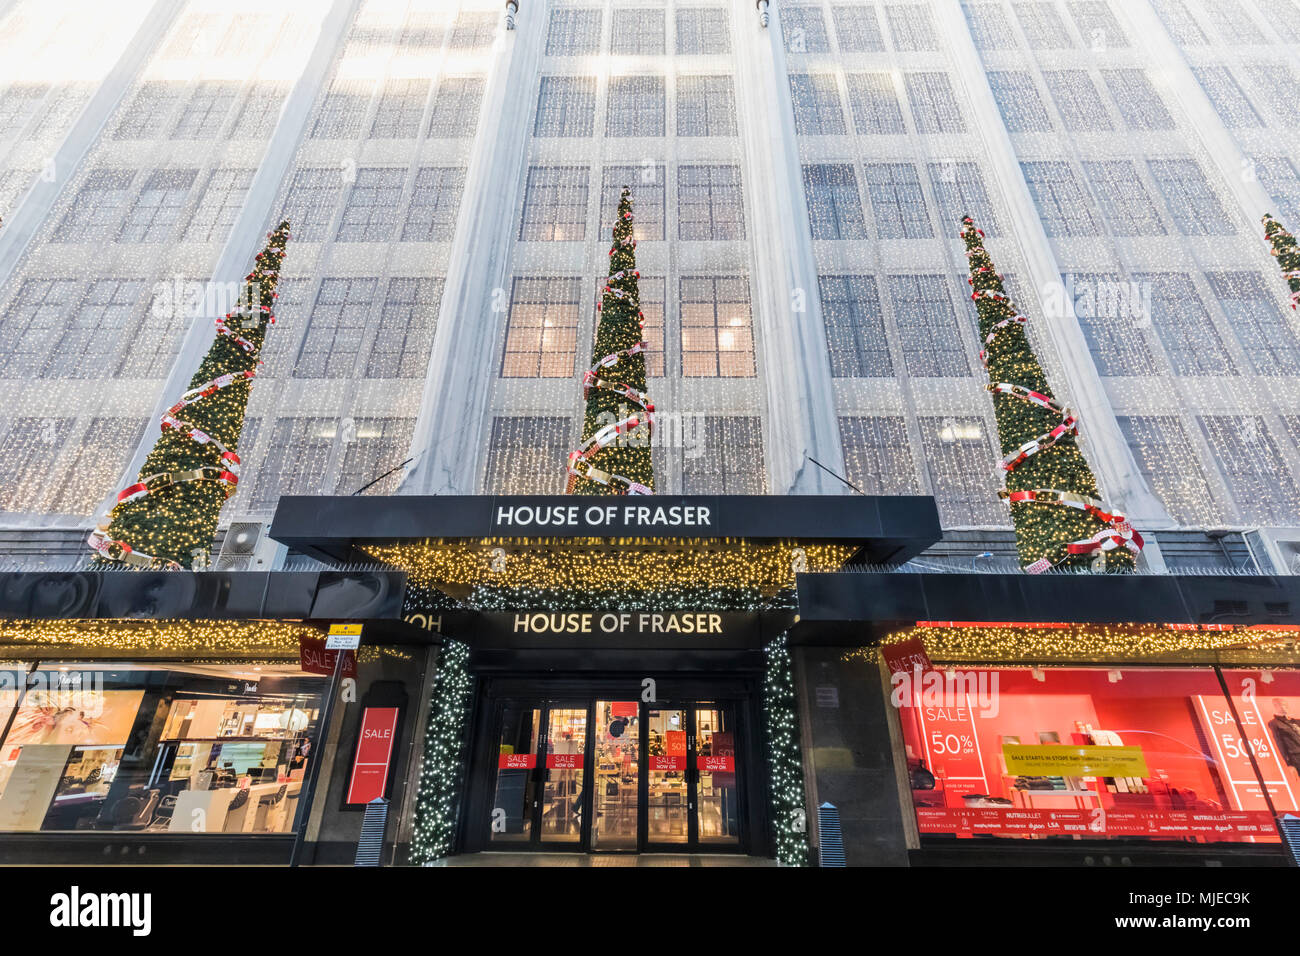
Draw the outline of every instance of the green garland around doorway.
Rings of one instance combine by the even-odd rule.
[[[771,812],[776,840],[777,859],[781,865],[807,866],[809,857],[804,783],[796,698],[791,657],[787,644],[787,638],[784,634],[765,646],[766,672],[764,694],[764,711],[769,751]]]
[[[426,864],[448,856],[454,848],[456,822],[464,773],[466,740],[473,679],[468,672],[469,649],[465,643],[448,639],[441,650],[426,735],[416,808],[416,821],[411,850],[411,861],[416,864]]]

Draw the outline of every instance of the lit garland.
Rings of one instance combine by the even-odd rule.
[[[417,864],[433,862],[450,854],[454,848],[456,826],[465,767],[465,750],[473,682],[468,670],[469,647],[463,643],[448,639],[441,652],[426,732],[423,762],[420,776],[410,861]]]
[[[1300,250],[1293,236],[1272,215],[1266,214],[1261,218],[1265,231],[1264,238],[1271,243],[1271,255],[1275,257],[1289,288],[1291,308],[1295,310],[1300,302]]]
[[[62,653],[91,654],[98,658],[151,654],[246,658],[259,656],[278,660],[298,658],[301,638],[322,638],[321,628],[306,623],[283,621],[151,620],[12,620],[0,622],[0,647],[11,649],[53,648]]]
[[[569,453],[567,493],[650,495],[654,484],[650,440],[654,424],[654,406],[647,395],[646,344],[643,340],[644,316],[641,312],[630,189],[622,188],[610,255],[609,275],[597,308],[600,313],[591,367],[582,377],[586,406],[582,448]],[[632,413],[629,402],[639,410]]]
[[[1022,569],[1034,574],[1055,567],[1086,567],[1116,571],[1132,570],[1143,540],[1120,513],[1108,509],[1099,501],[1096,481],[1077,443],[1077,418],[1057,403],[1025,334],[1025,318],[1017,313],[983,245],[983,233],[966,216],[960,235],[966,244],[971,284],[985,350],[979,355],[988,370],[1006,477],[1006,490],[998,493],[1009,500]]]
[[[276,289],[289,235],[289,222],[283,221],[268,237],[268,244],[258,255],[235,311],[215,321],[217,334],[184,395],[161,417],[162,434],[142,466],[137,482],[120,492],[109,518],[92,532],[88,540],[98,565],[174,569],[206,566],[223,504],[237,489],[241,462],[235,451],[265,335],[274,318]]]
[[[378,561],[408,570],[410,584],[451,594],[487,611],[521,607],[596,607],[592,600],[663,603],[708,595],[709,604],[698,609],[739,610],[753,608],[756,596],[770,597],[794,587],[796,572],[836,571],[854,554],[850,545],[749,541],[741,539],[663,539],[516,539],[444,540],[370,547],[366,550]]]
[[[882,646],[919,637],[932,660],[975,662],[1026,662],[1049,661],[1102,663],[1119,661],[1172,662],[1190,663],[1232,659],[1236,663],[1300,664],[1300,628],[1142,624],[990,624],[929,622],[901,629],[881,640]],[[857,648],[845,656],[874,659],[879,648]]]
[[[766,667],[764,690],[764,712],[768,743],[770,800],[778,861],[783,865],[805,866],[808,862],[807,826],[802,756],[800,746],[797,704],[791,656],[787,644],[787,636],[783,634],[765,647]]]

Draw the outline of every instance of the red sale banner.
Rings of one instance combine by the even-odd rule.
[[[922,641],[917,636],[906,640],[882,645],[881,652],[890,673],[910,673],[918,665],[923,672],[931,669],[932,665]]]
[[[927,767],[943,767],[947,792],[954,796],[990,792],[976,728],[974,711],[968,696],[958,706],[920,706],[919,697],[914,697],[910,703],[922,733]]]
[[[1295,800],[1277,749],[1253,698],[1234,697],[1233,702],[1247,737],[1242,738],[1227,701],[1219,696],[1196,696],[1195,701],[1197,714],[1213,749],[1213,755],[1223,774],[1236,810],[1265,810],[1267,805],[1250,757],[1253,753],[1270,795],[1279,806],[1295,806]]]
[[[398,721],[398,708],[366,708],[363,714],[357,750],[346,802],[350,804],[363,804],[384,796]]]
[[[685,755],[651,755],[649,759],[649,769],[653,771],[682,771],[686,769],[687,761]]]
[[[342,678],[356,678],[355,654],[351,651],[326,650],[324,638],[300,637],[300,665],[303,672],[331,676],[334,672],[337,654],[345,654],[341,674]]]
[[[610,712],[612,717],[617,718],[632,718],[638,716],[639,706],[638,701],[615,701],[610,703]]]
[[[711,772],[723,772],[730,773],[735,771],[735,758],[731,756],[697,756],[697,768],[702,771]]]
[[[532,769],[536,767],[536,755],[532,753],[522,754],[504,753],[499,755],[499,769]]]
[[[547,755],[546,762],[547,769],[564,769],[568,770],[579,769],[583,768],[583,755],[575,753],[573,754],[558,754],[552,753]]]

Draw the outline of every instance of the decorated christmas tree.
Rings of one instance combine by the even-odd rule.
[[[161,435],[140,470],[137,482],[120,492],[108,520],[91,533],[88,543],[96,553],[95,563],[102,566],[123,566],[139,569],[188,569],[206,565],[223,503],[237,490],[241,462],[236,452],[253,379],[268,326],[274,323],[276,288],[289,234],[287,220],[268,235],[268,244],[258,257],[234,311],[216,320],[216,336],[188,389],[161,417]]]
[[[1017,313],[983,244],[983,234],[968,216],[962,220],[961,236],[967,249],[973,300],[977,306],[979,333],[985,348],[979,355],[987,370],[1003,457],[1001,465],[1006,487],[998,493],[1009,501],[1021,567],[1033,574],[1057,567],[1087,567],[1093,570],[1131,571],[1143,540],[1120,513],[1107,508],[1100,500],[1096,480],[1078,445],[1078,418],[1053,397],[1045,374],[1032,349],[1025,331],[1026,317]]]
[[[620,197],[610,256],[609,275],[598,306],[599,318],[591,368],[584,373],[585,420],[581,447],[568,455],[568,494],[653,494],[653,473],[650,440],[655,410],[646,393],[647,375],[644,353],[648,346],[642,339],[643,315],[640,308],[630,190],[625,186]]]
[[[1271,254],[1276,257],[1283,276],[1288,283],[1292,310],[1296,309],[1300,298],[1300,250],[1294,237],[1274,218],[1268,213],[1261,218],[1265,229],[1265,237],[1272,245]]]

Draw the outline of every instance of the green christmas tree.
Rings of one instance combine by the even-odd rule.
[[[1056,401],[1025,333],[1026,317],[1017,313],[983,244],[983,232],[966,216],[960,234],[967,248],[972,294],[978,313],[979,333],[986,349],[979,354],[987,369],[1002,453],[1006,487],[1000,494],[1009,501],[1021,567],[1034,574],[1055,567],[1087,567],[1095,570],[1132,571],[1143,540],[1120,513],[1108,510],[1098,498],[1097,482],[1077,443],[1078,419]]]
[[[581,447],[568,456],[568,494],[653,494],[653,472],[650,442],[654,408],[647,395],[646,344],[642,339],[643,315],[640,309],[630,189],[622,188],[610,255],[609,275],[598,308],[600,312],[591,368],[584,374],[585,419]]]
[[[1274,218],[1268,213],[1261,218],[1265,229],[1265,237],[1272,245],[1271,254],[1276,257],[1284,278],[1288,283],[1292,310],[1296,309],[1300,299],[1300,247],[1293,236]]]
[[[268,235],[268,244],[257,258],[234,311],[216,321],[217,335],[186,391],[161,419],[162,433],[140,470],[137,482],[122,491],[106,522],[95,529],[89,539],[96,565],[176,569],[206,565],[223,503],[236,491],[241,465],[236,450],[252,385],[268,326],[273,323],[277,284],[290,230],[286,220]]]

